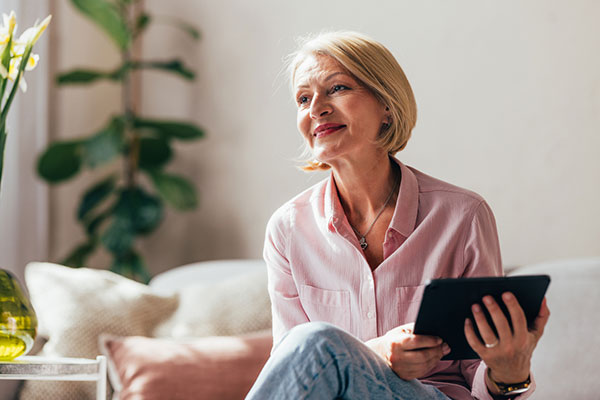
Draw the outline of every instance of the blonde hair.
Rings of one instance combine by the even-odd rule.
[[[390,51],[380,43],[362,34],[349,31],[324,32],[315,36],[300,39],[299,49],[290,55],[290,60],[288,68],[293,86],[297,69],[308,55],[325,55],[331,57],[337,61],[365,87],[370,90],[377,99],[389,109],[391,120],[389,125],[381,130],[378,144],[390,154],[394,154],[405,148],[416,122],[417,114],[417,107],[412,89],[402,69]],[[306,164],[300,168],[306,171],[327,170],[331,166],[316,160],[305,160]]]

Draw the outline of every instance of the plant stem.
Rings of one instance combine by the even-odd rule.
[[[2,175],[3,171],[3,167],[4,153],[7,134],[6,131],[6,124],[4,120],[0,121],[0,189],[1,189]],[[0,191],[1,194],[1,190]]]
[[[26,65],[31,53],[33,45],[31,43],[26,46],[17,75],[15,79],[9,95],[0,113],[0,188],[2,178],[3,164],[5,147],[7,135],[6,130],[6,122],[9,110],[13,100],[18,90],[20,79],[22,79]],[[7,79],[3,81],[2,89],[2,94],[4,91]]]
[[[14,81],[13,86],[8,97],[0,115],[0,121],[6,121],[6,118],[11,105],[19,86],[20,79],[22,79],[27,62],[31,54],[32,48],[32,44],[28,44],[21,59],[17,76]]]
[[[133,188],[135,184],[139,150],[139,138],[137,134],[133,129],[133,122],[135,115],[132,102],[132,92],[131,71],[129,68],[122,77],[122,102],[124,119],[125,119],[124,133],[129,142],[124,160],[124,171],[126,186],[128,188]],[[121,2],[120,11],[128,26],[131,27],[131,7],[125,5]],[[123,65],[128,65],[131,61],[132,57],[131,44],[122,53],[122,57]]]
[[[12,47],[13,38],[11,36],[8,41],[4,50],[1,56],[0,61],[8,72],[10,68],[10,50]],[[0,91],[0,108],[4,100],[4,95],[7,84],[9,79],[7,77],[2,80]]]

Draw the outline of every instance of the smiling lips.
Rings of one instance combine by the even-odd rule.
[[[324,124],[317,126],[317,127],[314,131],[313,136],[317,138],[321,138],[325,136],[329,135],[345,127],[347,125],[331,123],[326,123],[328,124]]]

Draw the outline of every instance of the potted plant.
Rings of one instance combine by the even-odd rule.
[[[133,106],[132,94],[135,89],[132,74],[145,69],[159,70],[178,75],[185,80],[194,80],[194,73],[179,60],[147,60],[134,57],[132,50],[134,43],[147,29],[152,22],[166,20],[152,16],[140,9],[138,0],[70,0],[76,9],[102,29],[110,38],[120,53],[120,64],[110,70],[88,69],[76,69],[58,75],[58,85],[82,85],[107,80],[121,86],[123,102],[121,114],[109,116],[104,125],[88,136],[51,143],[39,158],[37,168],[40,176],[51,184],[62,182],[75,176],[84,168],[94,169],[109,163],[122,162],[120,172],[107,174],[83,193],[76,215],[86,234],[86,240],[75,247],[61,263],[75,267],[84,266],[92,253],[104,247],[112,256],[111,271],[145,282],[151,279],[142,256],[135,248],[136,239],[155,231],[163,219],[165,203],[179,210],[193,210],[197,205],[197,195],[194,185],[182,176],[165,171],[173,156],[173,142],[195,140],[203,137],[203,131],[193,123],[157,119],[141,115]],[[199,36],[198,30],[188,24],[177,22],[177,26],[196,40]]]
[[[51,17],[49,16],[41,22],[26,30],[18,38],[16,31],[16,14],[12,11],[9,15],[3,14],[3,19],[0,25],[0,190],[1,186],[5,146],[8,135],[7,118],[10,109],[19,87],[24,93],[27,88],[23,73],[34,69],[40,58],[32,52],[35,44],[49,24]],[[37,320],[36,315],[28,299],[22,291],[16,279],[8,270],[0,269],[0,361],[11,360],[28,352],[33,345],[37,330]]]

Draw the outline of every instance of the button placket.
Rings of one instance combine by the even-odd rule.
[[[368,336],[373,336],[377,332],[376,309],[376,303],[374,283],[374,279],[371,271],[369,270],[365,277],[366,284],[364,290],[364,302],[367,320],[366,321],[365,328],[369,331]]]

